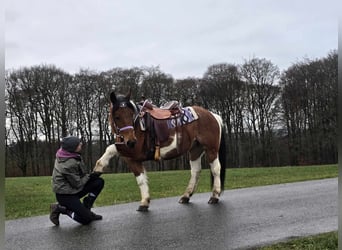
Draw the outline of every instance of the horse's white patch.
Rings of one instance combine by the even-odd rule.
[[[204,153],[204,151],[196,160],[192,161],[190,161],[191,171],[192,172],[194,172],[195,173],[200,171],[201,169],[201,159]]]
[[[118,154],[118,152],[115,145],[113,144],[107,147],[105,152],[101,157],[96,163],[96,167],[95,165],[94,170],[96,172],[103,172],[103,168],[109,165],[109,160],[113,157]]]
[[[177,139],[180,139],[181,135],[176,133],[175,134],[173,137],[172,142],[170,145],[160,148],[160,154],[162,158],[168,153],[175,149],[177,149]]]
[[[220,167],[221,169],[220,163],[217,157],[212,163],[210,163],[211,170],[215,177],[216,175],[219,176],[220,174]]]
[[[137,183],[140,189],[141,195],[142,200],[141,201],[143,205],[148,205],[149,201],[149,194],[148,179],[146,174],[145,171],[138,176],[136,178]]]
[[[188,186],[184,195],[184,196],[189,197],[193,194],[197,186],[199,179],[201,168],[201,160],[203,153],[202,153],[199,158],[193,161],[190,161],[191,171],[191,175]]]
[[[211,112],[211,113],[215,118],[217,121],[219,125],[220,133],[220,137],[221,135],[221,130],[223,125],[223,121],[221,117],[222,116],[220,116],[217,114]]]
[[[214,196],[218,196],[221,192],[221,187],[220,174],[221,166],[219,161],[217,157],[210,165],[211,171],[214,177],[213,190],[213,192]]]
[[[112,157],[115,156],[118,152],[116,148],[115,144],[113,144],[109,145],[106,149],[106,154],[108,154]]]

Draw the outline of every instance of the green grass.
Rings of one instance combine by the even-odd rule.
[[[298,250],[333,250],[338,249],[338,236],[337,232],[330,232],[328,233],[320,234],[318,235],[301,238],[292,240],[285,242],[259,248],[259,250]]]
[[[6,220],[39,215],[49,214],[48,204],[55,202],[55,198],[51,188],[51,179],[48,175],[47,177],[28,177],[6,178],[5,189],[5,210]],[[283,183],[328,178],[338,176],[338,170],[337,165],[321,165],[319,166],[291,167],[255,168],[227,169],[225,189],[232,189]],[[103,174],[102,176],[105,180],[105,187],[96,202],[95,206],[101,206],[138,201],[140,200],[140,192],[135,179],[131,173],[125,174]],[[190,176],[190,170],[176,171],[148,172],[150,187],[150,194],[152,199],[174,196],[180,196],[184,192]],[[201,176],[197,190],[197,193],[204,192],[210,192],[210,175],[209,170],[203,170]]]

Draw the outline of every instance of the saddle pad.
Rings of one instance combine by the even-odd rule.
[[[197,114],[192,107],[185,107],[181,109],[181,115],[175,118],[169,119],[167,121],[168,128],[174,128],[177,126],[181,126],[192,122],[198,119],[198,115]]]

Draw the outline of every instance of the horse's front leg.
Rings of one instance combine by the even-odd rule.
[[[126,158],[125,160],[133,173],[135,175],[137,183],[139,187],[141,195],[141,200],[140,205],[137,210],[138,211],[146,212],[148,210],[150,202],[150,198],[148,182],[146,171],[141,162],[131,161],[132,160]]]
[[[141,203],[137,210],[137,211],[141,211],[143,212],[148,211],[148,209],[150,201],[149,188],[148,184],[148,180],[145,169],[143,172],[142,172],[137,176],[136,177],[137,183],[140,189],[141,195]]]
[[[106,148],[105,153],[101,156],[99,160],[97,160],[96,164],[93,170],[94,172],[103,173],[103,169],[109,165],[109,160],[114,157],[114,156],[118,154],[118,152],[115,145],[113,144],[111,145],[110,145]]]

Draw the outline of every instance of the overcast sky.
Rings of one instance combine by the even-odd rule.
[[[176,78],[202,77],[209,65],[220,63],[242,64],[244,60],[256,57],[269,59],[282,70],[306,57],[312,59],[324,57],[333,49],[337,49],[338,37],[338,17],[340,9],[337,0],[175,0],[7,0],[5,12],[5,69],[12,69],[43,64],[52,64],[72,74],[82,69],[104,71],[117,67],[127,68],[145,66],[159,66],[162,71]]]

